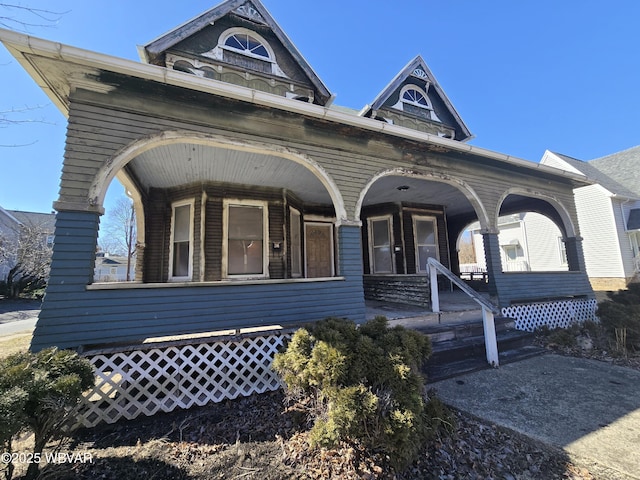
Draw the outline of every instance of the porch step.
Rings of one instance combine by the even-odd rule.
[[[429,383],[491,367],[486,360],[482,320],[477,320],[473,322],[468,322],[458,325],[416,328],[430,336],[432,343],[432,355],[423,369]],[[542,354],[547,350],[532,345],[534,334],[513,329],[513,319],[499,317],[495,319],[500,364],[502,365]]]

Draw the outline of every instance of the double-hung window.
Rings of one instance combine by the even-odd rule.
[[[391,227],[391,216],[370,218],[368,221],[369,235],[370,255],[371,273],[375,274],[390,273],[394,273],[393,260],[393,243]]]
[[[416,273],[427,273],[427,259],[431,257],[439,260],[437,228],[436,220],[434,217],[420,216],[413,216],[413,224],[414,238],[416,254]]]
[[[228,277],[246,278],[267,277],[268,273],[267,226],[268,220],[266,203],[257,201],[241,201],[227,200],[225,204],[224,213],[225,238],[223,252],[223,274]]]
[[[172,281],[187,281],[192,279],[193,257],[193,222],[194,200],[183,202],[177,202],[172,205],[171,242],[169,269],[170,267],[169,278]]]

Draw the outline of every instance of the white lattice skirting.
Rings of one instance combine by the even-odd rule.
[[[515,319],[515,328],[519,330],[529,331],[531,332],[540,327],[547,326],[552,329],[557,328],[566,328],[575,323],[579,323],[590,320],[593,321],[598,321],[596,314],[597,303],[595,299],[573,299],[567,300],[509,306],[502,309],[502,316]]]
[[[82,426],[91,427],[103,422],[113,423],[123,418],[132,419],[142,414],[148,416],[160,412],[169,412],[177,408],[187,409],[191,407],[279,389],[281,385],[278,377],[270,368],[275,354],[292,333],[283,331],[273,331],[190,341],[186,344],[163,344],[159,346],[138,346],[135,350],[102,352],[97,354],[89,352],[85,355],[96,369],[96,386],[84,396],[80,410]]]

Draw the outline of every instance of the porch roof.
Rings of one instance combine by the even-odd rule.
[[[425,145],[427,149],[449,156],[461,157],[492,164],[542,178],[569,183],[573,188],[593,184],[587,177],[526,160],[422,132],[349,113],[339,109],[306,103],[236,85],[225,83],[164,68],[98,53],[30,36],[0,28],[0,40],[49,97],[65,116],[69,116],[70,94],[77,88],[104,93],[114,90],[117,86],[101,82],[100,77],[107,72],[191,90],[303,116],[361,130]]]

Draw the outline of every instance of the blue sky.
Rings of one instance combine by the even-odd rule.
[[[332,92],[337,94],[336,104],[358,109],[370,102],[409,61],[420,53],[476,138],[469,143],[531,161],[539,161],[546,148],[587,161],[640,144],[640,27],[640,3],[635,0],[564,1],[462,0],[445,3],[426,0],[398,0],[392,3],[367,0],[304,2],[285,0],[263,0],[264,4]],[[10,118],[36,121],[0,127],[0,206],[10,209],[49,211],[57,196],[64,149],[66,120],[5,49],[0,46],[0,111],[29,109],[11,114]],[[114,56],[138,60],[136,48],[219,3],[214,0],[169,1],[161,0],[113,0],[105,3],[82,0],[31,0],[17,4],[60,12],[54,25],[27,28],[31,35]],[[0,15],[46,24],[27,15],[0,7]]]

